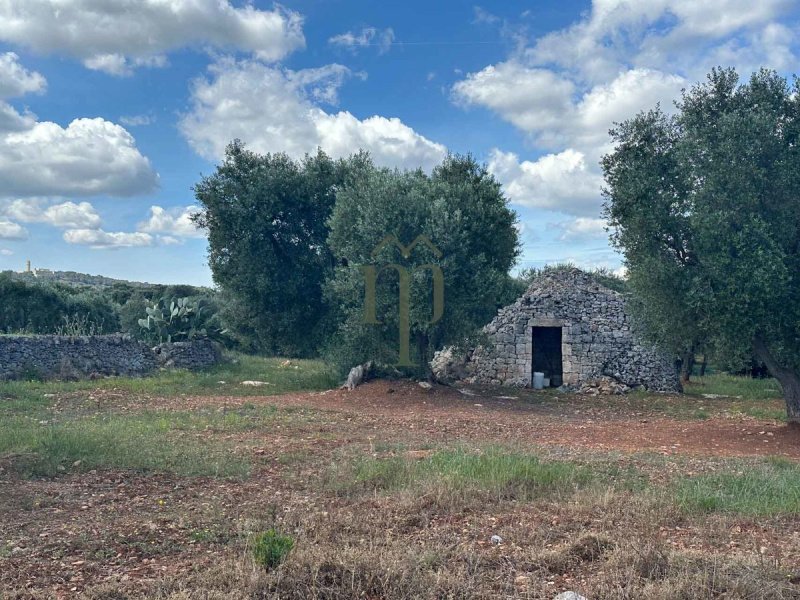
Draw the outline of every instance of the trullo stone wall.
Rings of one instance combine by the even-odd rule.
[[[674,364],[670,357],[644,341],[633,331],[630,316],[626,311],[625,299],[622,295],[600,285],[589,275],[577,269],[553,270],[536,279],[522,296],[513,304],[501,309],[495,319],[484,328],[489,343],[471,351],[463,371],[465,380],[475,383],[531,386],[534,347],[533,327],[561,328],[562,384],[573,387],[606,375],[630,386],[639,386],[656,391],[680,391],[680,386]]]

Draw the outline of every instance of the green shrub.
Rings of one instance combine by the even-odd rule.
[[[273,529],[266,531],[256,535],[253,541],[253,555],[255,562],[266,569],[271,569],[280,565],[285,559],[294,546],[294,542],[292,538],[286,535],[282,535]]]

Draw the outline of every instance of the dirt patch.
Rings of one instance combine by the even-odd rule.
[[[249,398],[222,397],[214,398],[199,397],[153,400],[153,407],[189,409],[212,403],[235,408],[245,402],[284,406],[299,406],[325,411],[344,412],[349,419],[369,423],[380,423],[383,431],[390,432],[394,429],[414,430],[434,441],[475,440],[524,443],[628,452],[651,451],[666,455],[685,454],[724,457],[760,456],[780,456],[800,461],[800,430],[775,421],[765,421],[742,415],[716,416],[694,421],[663,417],[641,405],[631,408],[624,397],[601,399],[575,394],[563,394],[522,392],[519,397],[506,396],[496,390],[470,389],[467,395],[453,388],[439,386],[426,390],[411,382],[374,381],[350,391],[341,390]],[[671,396],[657,396],[659,403],[670,402]]]
[[[91,392],[90,411],[188,410],[212,407],[223,411],[249,404],[308,409],[316,416],[263,429],[224,434],[232,440],[234,452],[247,454],[255,465],[249,479],[237,480],[98,470],[83,473],[78,467],[52,479],[22,480],[0,460],[0,596],[71,598],[86,590],[107,586],[109,598],[120,592],[149,595],[167,580],[178,590],[187,580],[214,589],[238,572],[239,581],[261,581],[266,588],[232,588],[225,598],[290,596],[289,581],[296,591],[313,576],[337,586],[368,598],[401,590],[417,598],[419,581],[445,581],[442,595],[460,597],[484,585],[489,596],[551,597],[561,589],[592,589],[591,584],[646,544],[659,543],[660,552],[686,552],[738,558],[755,556],[764,564],[799,570],[800,541],[795,519],[777,518],[758,520],[723,517],[698,522],[638,505],[635,496],[599,496],[563,502],[497,504],[494,500],[448,509],[432,496],[341,496],[321,484],[340,451],[378,457],[392,455],[423,461],[437,445],[458,444],[470,447],[491,444],[550,449],[554,453],[620,453],[626,457],[645,451],[671,456],[660,468],[683,474],[698,471],[726,457],[782,456],[800,460],[800,432],[776,422],[716,414],[705,420],[682,420],[659,415],[665,403],[686,401],[679,398],[654,397],[662,408],[649,410],[646,403],[623,398],[589,398],[577,395],[472,389],[465,392],[439,386],[426,390],[412,382],[373,381],[350,392],[342,390],[257,397],[128,398],[124,394]],[[277,524],[302,541],[290,572],[276,580],[240,570],[250,534]],[[57,411],[67,411],[87,399],[73,396],[54,399]],[[195,582],[205,572],[214,573],[214,581]],[[228,561],[239,564],[222,573],[218,569]],[[505,541],[497,546],[489,540],[494,533]],[[215,431],[198,433],[211,439]]]

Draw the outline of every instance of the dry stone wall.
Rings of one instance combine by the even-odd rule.
[[[680,391],[677,374],[671,358],[640,338],[634,333],[623,295],[599,285],[590,276],[575,268],[546,274],[537,279],[515,303],[500,310],[496,318],[483,329],[490,342],[473,350],[465,367],[467,380],[478,383],[530,386],[532,379],[533,349],[533,327],[560,327],[562,332],[562,352],[563,384],[574,387],[603,376],[609,376],[629,386],[638,386],[657,391]]]
[[[219,361],[219,353],[211,340],[201,340],[161,346],[151,350],[147,345],[128,336],[119,334],[96,336],[24,336],[0,335],[0,380],[8,380],[34,378],[73,379],[101,376],[141,376],[149,374],[164,366],[196,369],[207,367]],[[176,350],[172,350],[171,346],[181,346]]]
[[[198,339],[187,342],[176,342],[169,344],[161,344],[153,349],[159,364],[164,367],[179,368],[194,370],[201,369],[219,363],[221,356],[218,346],[210,339]]]

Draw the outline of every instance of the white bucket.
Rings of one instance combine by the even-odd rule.
[[[544,381],[544,372],[533,372],[533,389],[539,390],[543,389]]]

